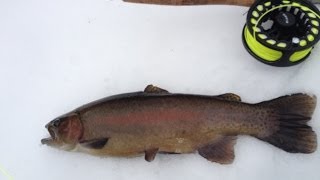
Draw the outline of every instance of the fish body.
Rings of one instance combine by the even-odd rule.
[[[316,135],[306,123],[310,119],[316,105],[316,97],[302,94],[281,97],[277,99],[256,104],[243,103],[239,96],[230,93],[218,96],[211,96],[180,94],[174,94],[150,84],[143,92],[138,92],[118,95],[105,98],[78,108],[73,111],[55,119],[46,125],[52,138],[43,139],[41,143],[59,147],[65,147],[70,150],[75,149],[96,155],[106,155],[126,157],[144,154],[147,161],[152,161],[157,153],[192,153],[198,151],[200,155],[211,161],[224,164],[231,163],[234,158],[233,148],[237,135],[250,135],[270,143],[289,152],[311,153],[317,148]]]

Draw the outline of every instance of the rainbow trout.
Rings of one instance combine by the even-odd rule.
[[[158,153],[192,153],[198,151],[200,155],[210,161],[225,164],[232,163],[234,158],[234,146],[238,135],[250,135],[291,153],[311,153],[315,151],[317,146],[316,134],[307,123],[311,118],[316,105],[316,97],[304,94],[294,94],[255,104],[243,103],[238,95],[229,93],[217,96],[212,96],[181,94],[174,94],[155,86],[149,85],[141,92],[122,94],[109,97],[87,104],[53,120],[46,125],[51,137],[42,139],[41,143],[67,150],[76,150],[96,155],[105,155],[126,157],[145,154],[146,161],[152,161]]]

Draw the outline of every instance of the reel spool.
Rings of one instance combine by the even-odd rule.
[[[295,65],[305,60],[310,54],[313,47],[320,39],[320,13],[316,6],[306,0],[257,0],[251,7],[248,12],[246,25],[244,26],[242,36],[243,43],[248,52],[257,59],[262,62],[269,65],[282,67]]]

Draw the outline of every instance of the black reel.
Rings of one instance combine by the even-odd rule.
[[[314,45],[319,41],[320,37],[319,33],[320,29],[319,25],[320,23],[320,13],[316,6],[310,2],[306,0],[258,0],[250,7],[247,17],[247,21],[242,34],[243,43],[249,53],[261,62],[271,65],[284,67],[285,66],[291,66],[302,62],[309,56]]]

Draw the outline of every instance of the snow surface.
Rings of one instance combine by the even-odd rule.
[[[218,180],[243,179],[247,180],[296,179],[318,180],[320,176],[319,166],[320,162],[320,150],[308,155],[287,153],[273,146],[248,136],[240,136],[235,147],[235,162],[230,165],[222,165],[210,162],[196,154],[182,155],[158,155],[152,163],[146,162],[143,157],[131,158],[102,158],[79,153],[62,151],[41,145],[40,139],[49,136],[43,125],[55,117],[88,102],[107,96],[120,93],[142,90],[146,85],[152,83],[173,92],[215,95],[228,92],[233,92],[241,96],[244,101],[253,103],[274,98],[283,95],[298,92],[310,93],[320,96],[319,74],[320,70],[320,46],[316,47],[305,63],[289,68],[277,68],[265,65],[253,59],[245,50],[241,41],[241,33],[248,8],[232,6],[209,6],[175,7],[133,4],[109,0],[28,0],[0,1],[0,90],[1,94],[0,107],[0,168],[6,170],[15,180],[55,180],[59,179],[96,180],[109,179],[120,180],[124,179],[137,180],[149,179]],[[310,124],[320,136],[320,112],[318,107]],[[7,179],[0,171],[0,180]]]

